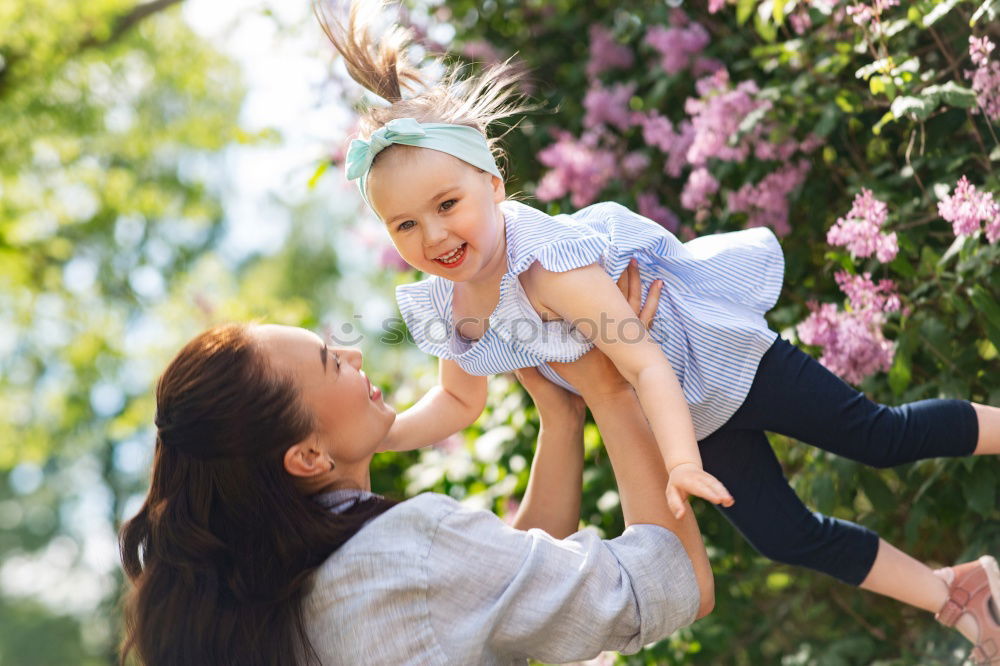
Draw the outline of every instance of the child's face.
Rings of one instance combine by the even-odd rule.
[[[472,281],[489,276],[505,263],[502,216],[497,204],[504,200],[505,192],[502,180],[441,151],[396,145],[379,160],[369,174],[367,192],[374,209],[385,224],[391,240],[405,261],[418,270],[454,281]]]

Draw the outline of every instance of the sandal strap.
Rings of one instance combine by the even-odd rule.
[[[952,627],[965,612],[965,606],[958,603],[953,599],[949,598],[942,607],[935,617],[941,624],[948,627]]]
[[[976,646],[971,651],[970,655],[974,664],[981,664],[986,665],[1000,663],[998,649],[996,644],[993,640],[989,640]]]

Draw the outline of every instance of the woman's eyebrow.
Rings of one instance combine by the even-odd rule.
[[[328,348],[325,342],[320,350],[320,355],[324,371],[326,374]]]

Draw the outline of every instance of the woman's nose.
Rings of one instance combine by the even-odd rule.
[[[360,350],[354,347],[338,347],[337,352],[341,358],[341,359],[346,361],[356,369],[360,369],[362,365],[362,354]]]

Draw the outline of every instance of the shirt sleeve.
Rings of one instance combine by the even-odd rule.
[[[509,527],[491,513],[460,508],[446,515],[438,525],[427,559],[429,613],[439,643],[456,663],[479,663],[488,660],[489,653],[554,662],[590,659],[606,649],[632,653],[692,622],[699,605],[699,592],[690,561],[678,538],[667,529],[653,525],[634,525],[614,540],[601,540],[594,530],[583,530],[561,541],[540,530],[519,531]]]

